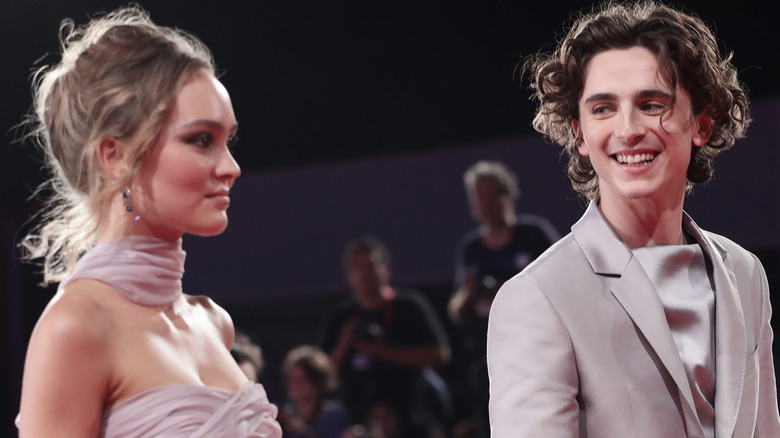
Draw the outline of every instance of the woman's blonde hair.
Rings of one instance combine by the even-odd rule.
[[[52,175],[46,183],[51,193],[39,225],[21,242],[27,259],[43,258],[44,283],[59,282],[68,276],[78,258],[95,244],[98,234],[105,225],[111,200],[132,181],[143,158],[154,142],[172,109],[181,86],[197,72],[204,71],[214,74],[213,58],[207,47],[194,36],[183,31],[154,24],[147,13],[137,5],[131,5],[93,19],[85,25],[76,26],[72,20],[64,20],[60,28],[61,60],[55,65],[41,67],[33,76],[34,112],[29,118],[30,135],[44,152],[46,166]],[[129,171],[118,180],[112,180],[102,168],[97,155],[98,144],[105,138],[122,139],[128,143],[127,155]]]

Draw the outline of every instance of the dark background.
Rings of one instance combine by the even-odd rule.
[[[437,194],[459,203],[450,241],[442,251],[449,257],[455,241],[470,223],[457,176],[474,157],[503,155],[502,139],[535,138],[530,126],[533,109],[526,87],[514,70],[521,57],[552,46],[572,13],[591,2],[523,2],[519,1],[455,2],[424,0],[409,2],[287,0],[242,2],[193,0],[141,2],[157,23],[183,28],[198,35],[213,51],[225,85],[231,93],[241,132],[236,156],[243,169],[244,198],[260,215],[283,206],[246,189],[277,181],[282,187],[344,175],[339,194],[362,190],[354,169],[372,169],[364,178],[374,178],[378,170],[386,168],[398,179],[406,178],[400,169],[412,163],[450,162],[454,180]],[[58,24],[66,16],[83,24],[95,12],[110,10],[126,2],[75,0],[66,1],[5,0],[0,9],[0,39],[2,46],[0,125],[5,146],[0,159],[0,251],[3,353],[7,354],[0,424],[0,436],[14,436],[11,420],[17,408],[22,359],[30,328],[53,291],[38,288],[33,266],[18,264],[17,243],[26,220],[37,207],[34,201],[25,201],[42,178],[39,156],[30,144],[14,142],[23,131],[15,130],[31,103],[28,78],[37,61],[56,63]],[[275,362],[290,345],[309,338],[323,309],[344,293],[343,286],[333,282],[298,287],[288,296],[282,288],[251,281],[252,276],[263,276],[263,266],[252,267],[251,276],[245,292],[225,295],[224,305],[232,312],[237,324],[250,330],[264,345],[269,366],[267,382],[273,392]],[[715,27],[723,50],[736,52],[734,61],[755,102],[773,102],[780,97],[780,33],[777,29],[778,6],[758,1],[726,2],[690,1],[682,3]],[[578,216],[580,204],[568,189],[553,148],[541,153],[555,173],[558,197],[545,196],[549,192],[521,175],[523,186],[536,212],[548,212],[562,231]],[[437,271],[426,275],[404,275],[403,263],[398,268],[400,279],[426,292],[440,310],[450,289],[450,272]],[[772,280],[777,259],[775,241],[761,246],[760,229],[744,230],[744,244],[762,255]],[[188,248],[188,275],[209,272],[203,243],[196,239]],[[418,218],[414,210],[376,224],[379,229],[403,229]],[[275,259],[295,261],[301,247],[291,235],[287,253],[275,252]],[[395,253],[422,254],[420,247],[388,241]],[[287,235],[272,236],[282,226],[270,223],[254,230],[285,241]],[[349,234],[367,231],[367,225],[331,235],[335,247]],[[754,183],[774,194],[775,179],[765,178]],[[329,194],[325,192],[316,200],[320,213],[328,209]],[[315,200],[302,196],[291,201],[293,210]],[[403,186],[394,190],[404,196],[426,188]],[[290,275],[306,277],[308,264],[292,268]],[[254,219],[242,221],[239,209],[238,230],[249,230]],[[759,211],[774,214],[776,203],[767,201]],[[342,205],[332,217],[347,216],[355,214]],[[333,251],[331,269],[338,271],[338,253]],[[568,204],[566,214],[554,215],[559,204]],[[312,193],[316,187],[291,188]],[[746,172],[741,179],[759,178]],[[426,211],[421,198],[419,211]],[[241,258],[251,262],[251,253]]]

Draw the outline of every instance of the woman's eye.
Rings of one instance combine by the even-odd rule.
[[[227,146],[229,149],[233,149],[237,144],[239,139],[238,135],[233,135],[232,137],[228,138],[227,142]]]
[[[207,148],[211,147],[213,139],[211,135],[207,134],[199,134],[188,139],[187,143],[203,148]]]

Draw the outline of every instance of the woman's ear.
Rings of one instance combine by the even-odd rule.
[[[110,175],[113,179],[119,179],[127,173],[128,167],[126,160],[126,153],[127,145],[122,141],[112,137],[104,137],[98,144],[96,152],[101,165],[105,172]]]
[[[700,147],[706,144],[711,137],[715,122],[713,118],[705,112],[696,117],[696,127],[692,140],[693,144]]]

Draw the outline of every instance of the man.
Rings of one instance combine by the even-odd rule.
[[[462,390],[469,411],[470,423],[462,423],[460,427],[470,424],[477,438],[489,438],[488,407],[488,381],[486,359],[486,340],[488,313],[498,288],[507,280],[522,270],[559,238],[552,224],[542,217],[516,213],[516,206],[520,196],[520,189],[515,174],[500,162],[483,160],[475,163],[464,173],[463,180],[472,213],[479,227],[463,236],[458,244],[455,261],[455,292],[449,302],[450,319],[462,329],[462,360],[458,361],[460,366],[457,384]]]
[[[444,365],[450,361],[450,349],[446,334],[429,303],[420,295],[414,292],[397,290],[390,285],[391,273],[390,255],[385,245],[369,235],[352,240],[345,249],[343,259],[345,274],[354,295],[336,309],[326,323],[321,344],[339,370],[346,403],[353,420],[365,424],[369,416],[378,409],[386,409],[398,418],[403,437],[429,437],[431,426],[440,428],[445,418],[449,394],[443,381],[431,368]]]
[[[726,238],[700,229],[682,210],[686,190],[711,178],[713,157],[733,144],[748,126],[747,98],[730,63],[719,54],[714,35],[700,19],[654,3],[645,2],[629,5],[610,3],[578,20],[552,55],[539,57],[528,64],[540,106],[533,126],[566,148],[569,158],[569,173],[573,186],[592,202],[570,233],[501,289],[491,309],[488,338],[488,360],[491,390],[490,411],[493,437],[780,437],[780,426],[772,356],[769,293],[764,271],[757,258]]]
[[[560,237],[550,222],[541,217],[526,214],[517,215],[516,206],[521,194],[516,176],[502,162],[482,160],[474,164],[464,173],[463,180],[472,214],[480,227],[464,235],[458,244],[455,263],[456,276],[455,280],[456,290],[449,304],[450,316],[457,324],[487,317],[493,295],[503,282],[522,270]]]

